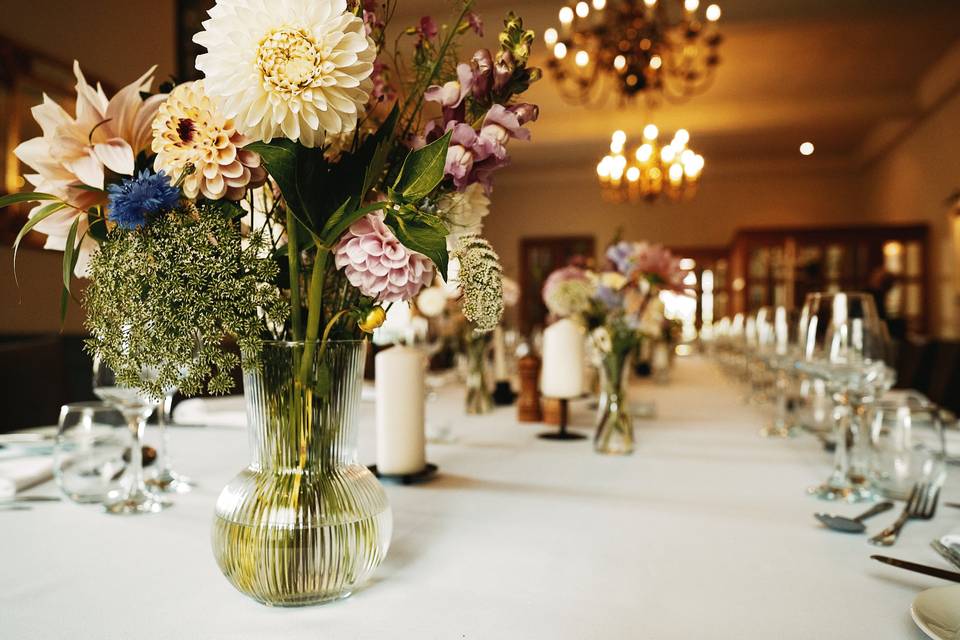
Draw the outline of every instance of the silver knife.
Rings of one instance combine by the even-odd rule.
[[[960,553],[948,546],[943,544],[939,539],[934,539],[931,543],[931,547],[943,558],[956,567],[960,569]]]
[[[954,582],[960,582],[960,573],[945,570],[929,566],[901,560],[885,556],[877,555],[872,555],[870,558],[898,568],[923,574]]]

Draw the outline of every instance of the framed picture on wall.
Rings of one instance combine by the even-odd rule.
[[[207,18],[207,12],[214,6],[214,0],[177,0],[177,81],[182,82],[199,79],[202,75],[195,69],[195,63],[197,56],[204,52],[204,48],[192,41],[193,36],[202,29],[202,21]]]

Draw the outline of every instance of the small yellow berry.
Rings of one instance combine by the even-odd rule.
[[[365,318],[358,323],[359,328],[365,333],[372,334],[375,330],[383,325],[386,319],[386,311],[381,307],[375,307],[367,314]]]

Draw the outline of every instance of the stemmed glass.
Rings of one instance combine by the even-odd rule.
[[[118,385],[113,369],[98,359],[94,360],[94,393],[102,400],[115,408],[124,416],[131,434],[130,451],[130,459],[124,472],[120,489],[109,493],[104,502],[105,509],[108,513],[120,515],[132,515],[148,513],[156,513],[171,505],[149,490],[144,481],[142,458],[142,443],[146,422],[155,409],[156,404],[154,400],[137,389]]]
[[[156,411],[160,440],[157,453],[156,470],[147,480],[147,484],[152,488],[165,493],[189,493],[195,485],[189,478],[180,474],[173,469],[170,453],[168,424],[170,424],[172,405],[177,388],[166,390],[163,400],[157,404]]]
[[[795,315],[782,306],[774,308],[772,323],[769,328],[769,339],[765,347],[765,359],[773,374],[773,393],[774,415],[771,422],[761,430],[761,436],[771,438],[782,438],[791,437],[796,431],[792,416],[790,392],[794,382],[794,367],[797,355],[798,330],[801,323],[796,320]]]
[[[836,447],[833,472],[826,482],[809,492],[822,499],[855,502],[875,499],[875,494],[868,485],[867,472],[852,458],[847,437],[855,448],[868,445],[865,413],[875,403],[877,398],[891,388],[894,380],[894,373],[886,364],[889,352],[887,335],[871,295],[860,293],[816,293],[807,297],[804,312],[806,328],[802,343],[803,353],[798,365],[801,371],[823,380],[836,403],[835,416]]]

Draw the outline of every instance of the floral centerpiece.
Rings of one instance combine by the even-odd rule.
[[[654,337],[660,334],[663,317],[663,306],[659,299],[659,292],[663,290],[682,291],[686,272],[680,268],[680,262],[667,248],[646,243],[621,241],[609,247],[606,253],[607,270],[595,272],[575,266],[564,267],[555,271],[547,278],[543,290],[545,304],[553,316],[578,318],[588,331],[601,375],[600,405],[595,444],[597,452],[627,454],[634,450],[634,431],[626,396],[627,367],[629,358],[644,337]]]
[[[494,173],[508,164],[511,140],[529,140],[528,124],[538,118],[538,107],[517,100],[541,74],[527,65],[534,36],[514,14],[507,15],[496,52],[480,49],[467,61],[458,60],[458,40],[468,32],[484,33],[472,0],[461,0],[447,25],[426,17],[387,42],[398,0],[286,0],[266,4],[258,0],[218,0],[194,40],[207,50],[196,61],[205,78],[150,95],[152,70],[111,97],[86,82],[77,64],[77,103],[73,115],[47,98],[33,112],[44,134],[19,146],[15,153],[35,171],[26,177],[36,191],[4,197],[0,204],[36,203],[16,243],[32,230],[47,234],[47,247],[64,251],[64,310],[73,274],[92,278],[84,298],[90,352],[116,372],[117,383],[153,400],[174,385],[189,393],[230,390],[230,372],[241,359],[223,346],[225,336],[240,345],[255,459],[221,494],[214,521],[214,553],[226,577],[241,591],[267,605],[303,605],[344,597],[381,563],[389,543],[391,518],[383,489],[357,460],[355,422],[366,336],[381,324],[391,303],[411,300],[458,261],[463,314],[480,334],[495,329],[503,312],[501,268],[491,245],[479,235],[479,221],[488,209]]]

